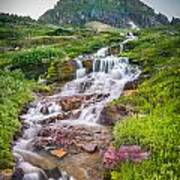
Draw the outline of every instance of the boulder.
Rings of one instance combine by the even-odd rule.
[[[132,90],[137,89],[138,83],[139,85],[139,80],[133,80],[135,81],[130,81],[125,84],[124,89],[125,90]]]
[[[130,112],[125,106],[121,105],[108,105],[110,106],[106,106],[101,113],[99,120],[99,123],[105,125],[114,125],[116,122],[124,117],[129,115],[130,113]]]
[[[58,179],[63,176],[62,175],[62,174],[60,170],[56,167],[52,169],[50,169],[44,170],[48,177],[55,178],[53,179]]]
[[[17,168],[13,174],[12,179],[13,180],[23,180],[24,173],[22,169],[21,168]]]
[[[66,112],[67,111],[69,111],[80,108],[80,107],[82,103],[82,98],[80,97],[70,97],[64,100],[60,101],[60,104],[62,108],[62,110]]]

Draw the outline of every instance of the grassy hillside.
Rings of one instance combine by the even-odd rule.
[[[180,157],[180,109],[179,111],[180,102],[180,27],[163,27],[165,28],[147,29],[138,32],[139,39],[137,41],[129,43],[126,52],[123,54],[130,57],[132,62],[138,64],[142,69],[142,77],[148,77],[139,86],[135,94],[131,96],[121,98],[113,102],[113,104],[123,104],[132,106],[137,113],[133,116],[128,118],[122,122],[116,123],[114,130],[115,145],[118,149],[122,144],[139,145],[150,152],[150,158],[140,163],[131,163],[133,162],[120,163],[116,169],[111,174],[112,180],[127,179],[127,180],[134,179],[161,179],[163,180],[170,179],[174,180],[179,179]]]

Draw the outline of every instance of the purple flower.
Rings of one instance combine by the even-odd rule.
[[[123,145],[117,150],[111,147],[104,153],[103,162],[105,166],[106,167],[110,169],[114,168],[117,164],[122,163],[126,161],[131,161],[135,163],[137,163],[141,162],[149,157],[150,154],[141,149],[141,147],[136,145]]]
[[[103,160],[103,164],[106,165],[104,166],[110,169],[116,166],[118,159],[118,157],[115,149],[110,147],[104,154]]]

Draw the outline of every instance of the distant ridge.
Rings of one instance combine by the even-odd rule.
[[[168,18],[162,14],[156,14],[154,10],[139,0],[60,0],[53,9],[51,9],[44,13],[39,19],[40,22],[57,25],[71,24],[72,25],[83,25],[88,22],[93,21],[97,21],[116,27],[122,27],[122,28],[138,26],[139,27],[148,27],[169,24]]]
[[[31,23],[36,23],[36,20],[35,20],[28,16],[19,16],[15,14],[12,14],[0,12],[0,24],[21,24],[23,25]]]

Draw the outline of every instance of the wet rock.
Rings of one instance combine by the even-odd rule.
[[[49,114],[49,108],[48,110],[49,106],[50,105],[45,105],[47,106],[43,106],[40,110],[41,113],[45,114]]]
[[[101,124],[106,125],[114,125],[116,122],[124,117],[129,115],[130,113],[130,112],[125,106],[119,105],[108,105],[110,106],[106,106],[101,113],[100,117],[98,122]]]
[[[50,113],[49,112],[48,106],[43,106],[40,110],[40,112],[46,115]]]
[[[17,167],[18,173],[19,171],[21,176],[22,173],[21,173],[23,170],[23,180],[32,180],[30,179],[37,180],[48,180],[48,178],[44,171],[43,170],[43,169],[37,167],[27,162],[20,162]]]
[[[79,109],[80,108],[82,104],[84,104],[88,105],[93,102],[97,102],[103,100],[103,99],[108,97],[110,95],[108,94],[92,94],[94,95],[89,95],[77,96],[73,96],[67,97],[63,99],[59,100],[59,104],[61,107],[62,111],[67,112]]]
[[[68,119],[73,116],[71,112],[67,112],[69,113],[60,113],[56,115],[53,115],[49,117],[45,117],[45,118],[41,120],[41,124],[45,125],[46,124],[54,123],[56,121],[60,120],[64,120]],[[74,114],[75,117],[77,114]]]
[[[35,147],[39,150],[43,149],[41,148],[47,148],[45,147],[51,146],[51,145],[53,142],[54,141],[50,138],[42,138],[40,139],[38,138],[35,143]]]
[[[87,74],[88,73],[92,72],[93,66],[93,61],[89,59],[82,62],[83,63],[83,67],[87,68],[86,69]]]
[[[90,79],[86,81],[81,83],[80,86],[80,93],[84,93],[86,90],[90,88],[92,84],[92,80]]]
[[[86,145],[82,145],[82,149],[89,153],[94,153],[95,152],[97,148],[97,144],[84,144]]]
[[[58,179],[63,176],[62,175],[62,174],[60,170],[56,167],[52,169],[49,169],[45,170],[45,173],[48,175],[46,176],[53,178]]]
[[[63,111],[70,111],[76,109],[77,109],[81,106],[82,100],[81,98],[75,97],[71,97],[65,100],[61,101],[60,100],[60,104],[61,106]]]
[[[132,90],[137,89],[138,83],[139,85],[139,80],[133,80],[135,81],[130,81],[125,84],[124,90]]]
[[[24,174],[23,170],[21,168],[17,168],[13,174],[12,179],[13,180],[23,180]]]
[[[109,130],[104,127],[98,126],[99,127],[94,127],[83,125],[79,125],[73,126],[61,124],[57,126],[45,127],[41,130],[35,143],[35,147],[39,149],[43,148],[47,146],[52,146],[57,148],[60,147],[65,151],[68,153],[73,154],[79,153],[84,151],[86,152],[93,153],[97,150],[98,151],[101,149],[103,149],[108,146],[111,140],[111,135],[109,131]]]

